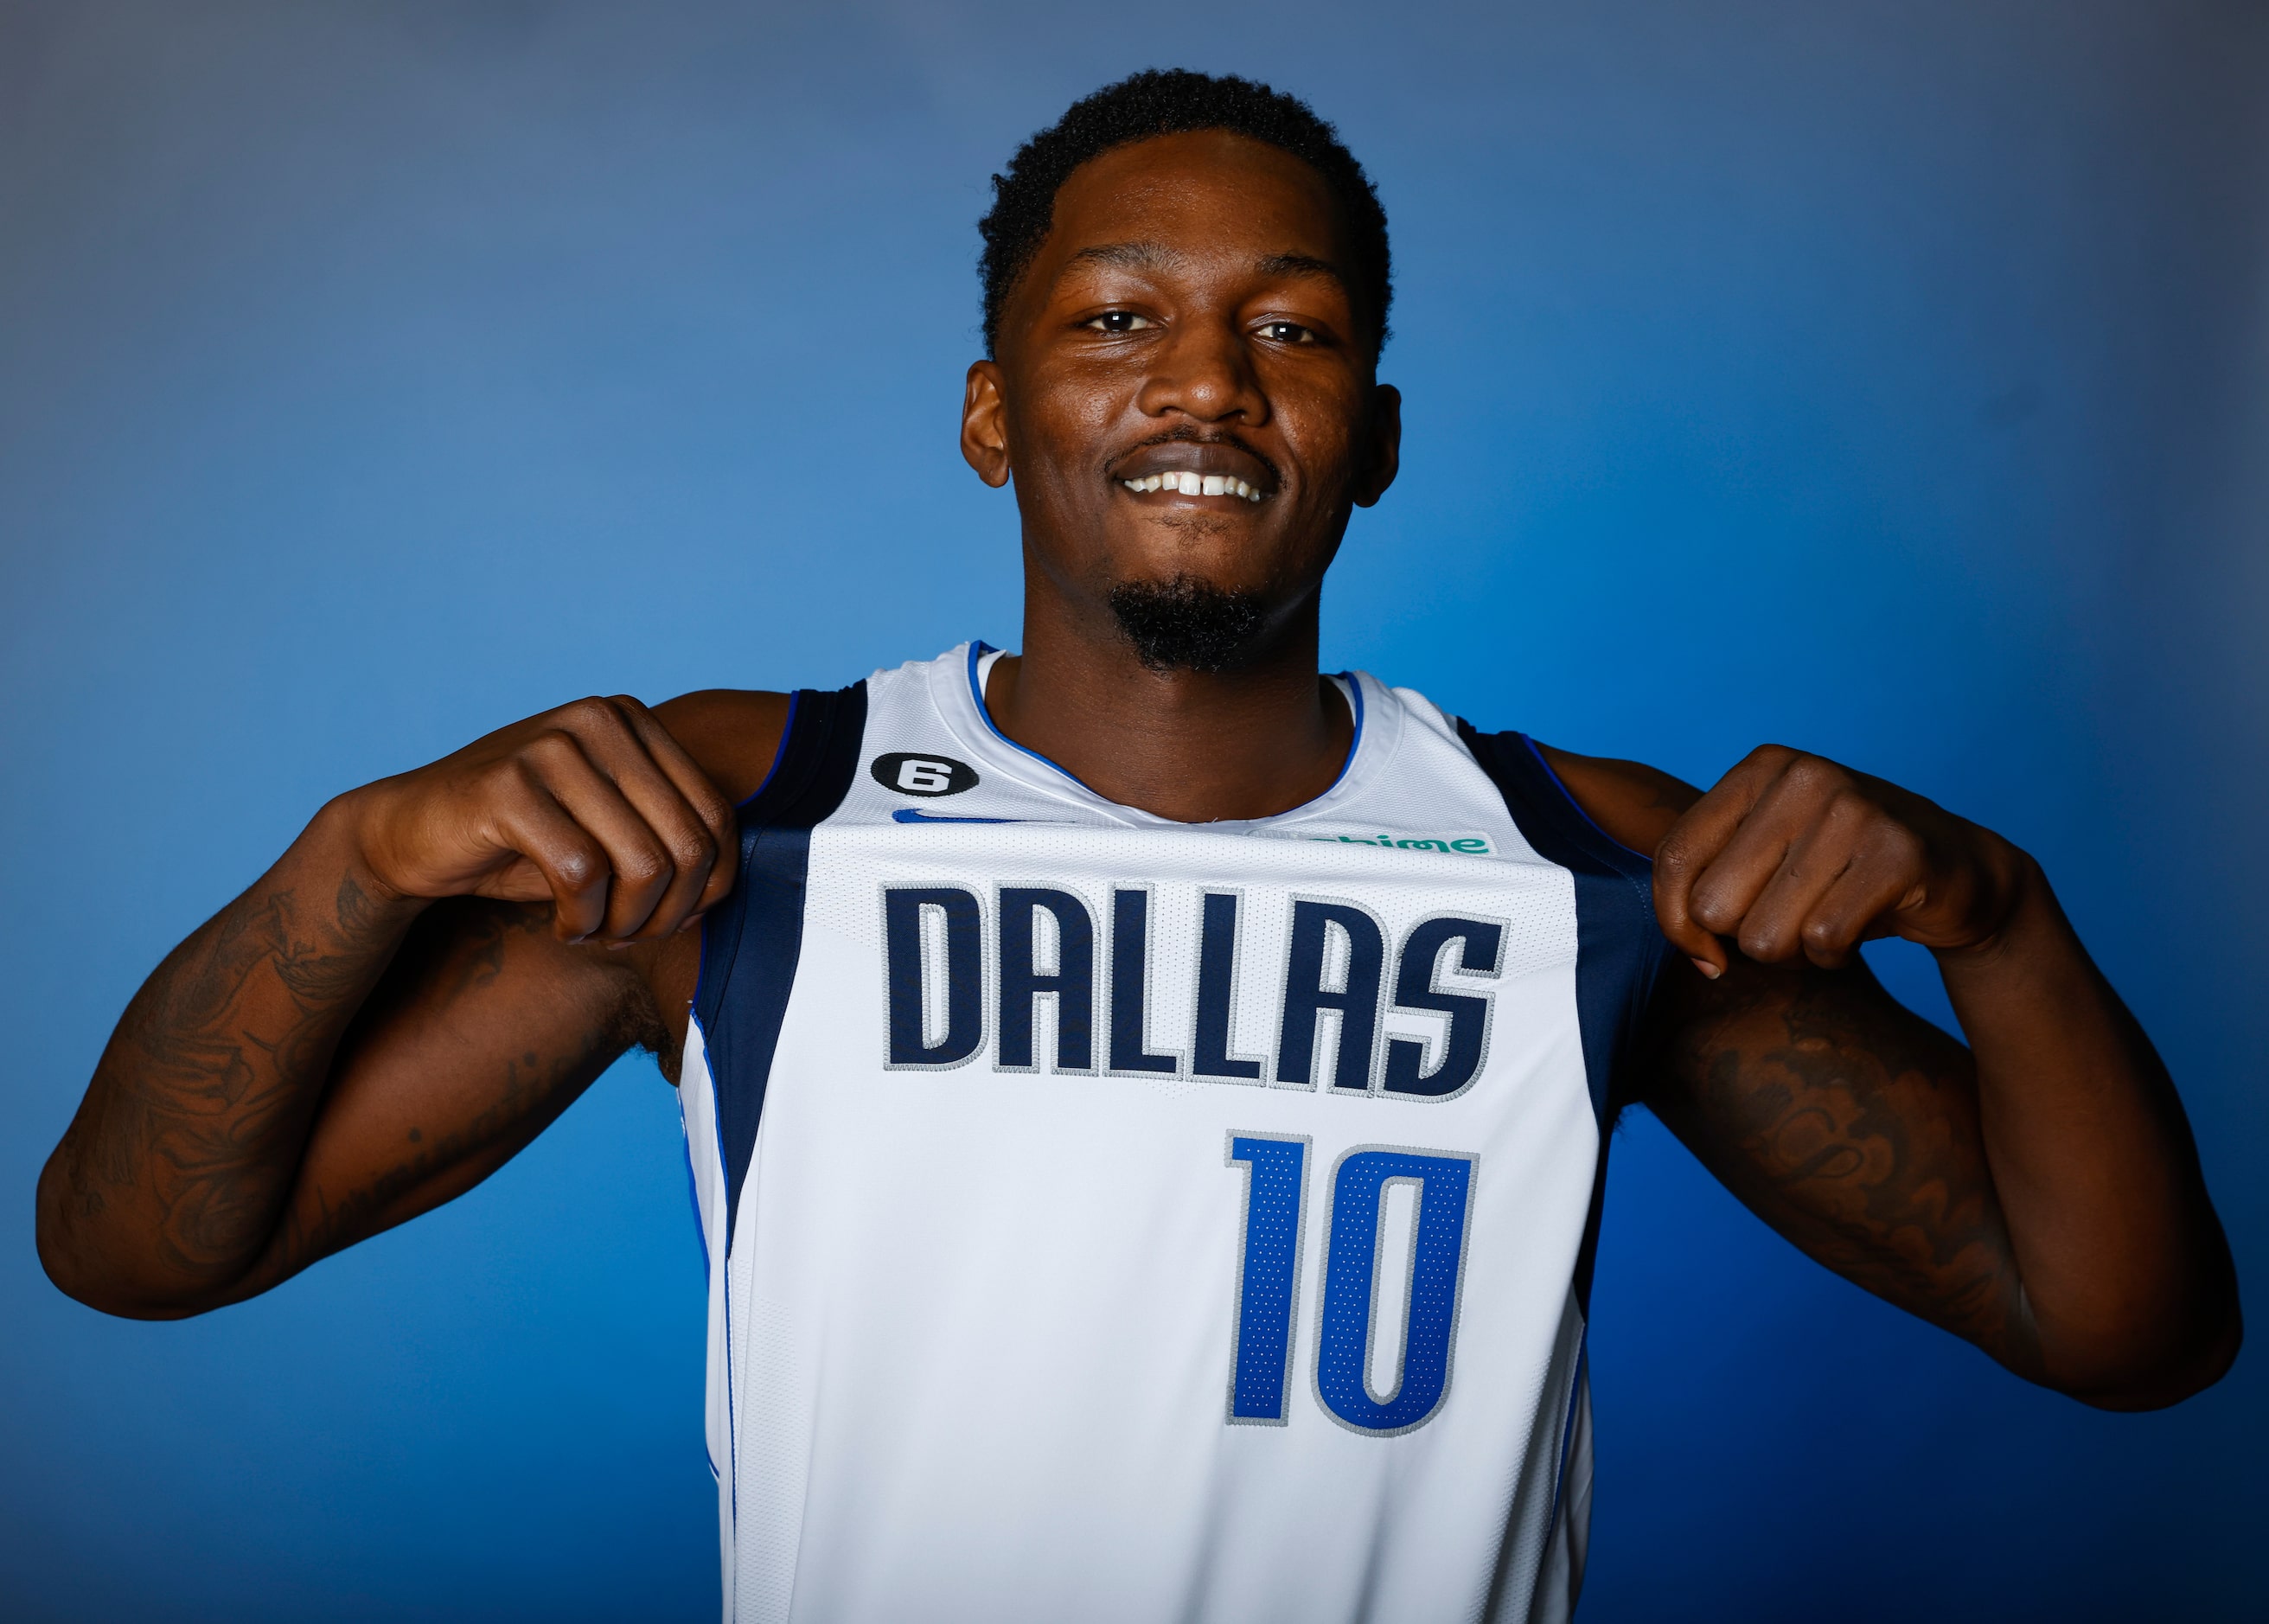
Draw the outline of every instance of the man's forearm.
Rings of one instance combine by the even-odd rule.
[[[108,1311],[154,1318],[196,1311],[256,1259],[285,1200],[340,1038],[424,904],[391,897],[364,868],[351,835],[348,803],[334,801],[265,875],[171,953],[137,993],[112,1036],[79,1112],[41,1176],[38,1200],[40,1251],[49,1273],[64,1290]]]
[[[2028,880],[2005,927],[1984,945],[1937,955],[1948,994],[1977,1060],[1982,1137],[2051,1382],[2079,1397],[2120,1408],[2172,1402],[2216,1377],[2236,1352],[2238,1334],[2234,1276],[2226,1244],[2206,1193],[2191,1136],[2171,1081],[2146,1035],[2087,955],[2037,867],[2027,860]]]

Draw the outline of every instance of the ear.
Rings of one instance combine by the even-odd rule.
[[[1008,483],[1011,473],[1006,434],[1001,371],[994,360],[985,359],[972,364],[966,376],[960,445],[965,460],[987,485],[998,489]]]
[[[1393,483],[1399,470],[1399,450],[1401,428],[1400,392],[1394,386],[1375,385],[1368,426],[1370,443],[1366,468],[1357,481],[1353,500],[1359,506],[1367,507],[1375,504]]]

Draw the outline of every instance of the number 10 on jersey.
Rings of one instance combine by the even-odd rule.
[[[1317,1318],[1313,1392],[1321,1406],[1339,1424],[1365,1435],[1391,1436],[1415,1429],[1438,1412],[1448,1391],[1475,1158],[1467,1154],[1362,1145],[1341,1155],[1331,1177],[1321,1304]],[[1226,1161],[1246,1174],[1227,1421],[1232,1425],[1285,1425],[1297,1329],[1310,1142],[1305,1137],[1231,1133]],[[1389,1192],[1408,1186],[1414,1208],[1404,1256],[1387,1257]],[[1379,1325],[1382,1288],[1398,1278],[1407,1287],[1401,1325]],[[1393,1372],[1383,1384],[1374,1383],[1380,1337],[1394,1338]]]

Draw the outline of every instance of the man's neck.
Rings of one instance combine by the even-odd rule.
[[[995,661],[984,696],[995,726],[1012,741],[1052,760],[1106,799],[1179,822],[1197,823],[1269,816],[1301,805],[1327,791],[1345,764],[1355,731],[1349,705],[1318,671],[1313,611],[1253,664],[1216,674],[1148,669],[1122,637],[1083,635],[1044,616],[1026,615],[1024,652]]]

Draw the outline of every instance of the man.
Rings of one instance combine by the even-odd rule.
[[[1580,1582],[1589,1484],[1584,1312],[1613,1115],[1643,1100],[1765,1221],[1832,1269],[1971,1341],[2019,1375],[2108,1408],[2169,1405],[2217,1379],[2239,1344],[2234,1274],[2175,1092],[2146,1038],[2084,954],[2036,863],[2001,838],[1896,787],[1789,749],[1759,749],[1705,796],[1656,771],[1481,733],[1404,690],[1317,673],[1318,594],[1352,509],[1378,501],[1396,473],[1399,396],[1375,379],[1390,294],[1385,218],[1358,165],[1304,105],[1241,80],[1147,72],[1088,98],[1016,156],[984,225],[987,356],[969,369],[962,447],[982,479],[1016,487],[1028,582],[1022,655],[971,645],[838,691],[579,701],[330,802],[264,877],[168,956],[130,1005],[40,1190],[41,1257],[62,1288],[106,1311],[158,1319],[231,1303],[472,1186],[527,1143],[628,1046],[651,1047],[678,1083],[711,1271],[710,1432],[730,1618],[837,1620],[1565,1618]],[[1862,940],[1894,933],[1934,949],[1970,1048],[1896,1005],[1857,959]]]

